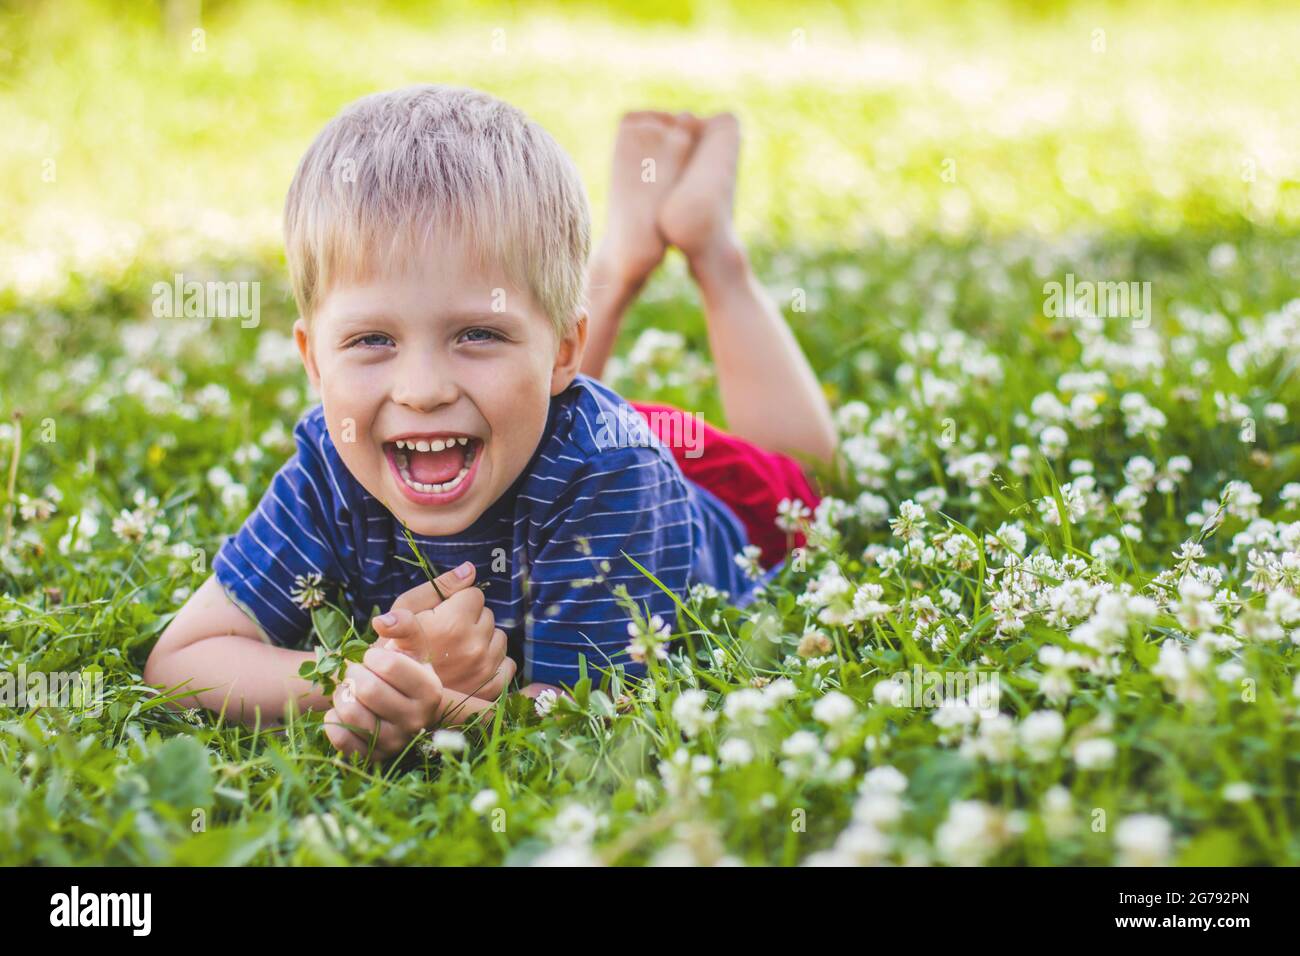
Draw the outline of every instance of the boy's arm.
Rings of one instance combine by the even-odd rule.
[[[176,699],[173,707],[200,707],[219,712],[224,708],[231,718],[242,723],[277,723],[283,719],[286,704],[295,700],[301,710],[329,708],[329,701],[308,681],[297,676],[301,662],[314,659],[311,652],[293,650],[271,644],[245,612],[228,597],[215,576],[210,576],[183,606],[154,647],[145,666],[144,680],[168,690],[184,685],[181,692],[194,691]]]
[[[224,709],[230,718],[244,724],[276,725],[282,721],[287,704],[295,703],[299,711],[331,709],[331,700],[310,682],[297,675],[302,662],[315,659],[313,653],[280,647],[269,643],[256,624],[227,595],[213,575],[194,593],[166,629],[145,663],[145,682],[161,686],[166,691],[185,685],[171,705],[178,708],[198,706],[218,713]],[[448,690],[444,699],[458,723],[491,707],[489,702]]]

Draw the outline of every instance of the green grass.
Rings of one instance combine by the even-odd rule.
[[[104,710],[0,708],[0,863],[527,863],[537,858],[799,864],[826,850],[864,862],[1095,864],[1148,859],[1217,864],[1300,863],[1300,701],[1294,619],[1276,594],[1300,593],[1300,513],[1280,495],[1300,478],[1297,134],[1295,45],[1300,17],[1280,5],[1235,12],[1192,6],[1172,26],[1116,6],[1035,15],[1013,4],[971,20],[932,7],[914,22],[868,22],[829,6],[794,22],[773,6],[750,17],[671,4],[662,19],[446,7],[435,27],[397,6],[345,18],[227,3],[209,12],[201,57],[139,13],[0,12],[0,122],[23,133],[0,159],[0,243],[8,247],[0,299],[0,459],[6,479],[22,415],[11,544],[0,553],[0,671],[103,671]],[[139,675],[153,641],[290,451],[285,436],[310,397],[286,334],[293,317],[273,223],[294,163],[314,131],[348,99],[374,89],[434,77],[481,86],[525,106],[575,154],[599,212],[614,118],[632,105],[736,106],[746,126],[740,219],[763,278],[783,307],[843,418],[842,463],[824,478],[842,513],[823,516],[805,559],[746,614],[706,597],[677,620],[683,650],[657,665],[647,689],[613,686],[600,674],[544,719],[518,697],[460,753],[413,752],[388,770],[347,765],[333,754],[315,717],[261,733],[170,710]],[[614,384],[633,397],[674,402],[718,419],[701,313],[678,260],[670,261],[631,316]],[[150,286],[173,274],[262,280],[262,325],[152,319]],[[1156,303],[1150,329],[1044,316],[1044,283],[1081,279],[1150,281]],[[1002,720],[883,701],[879,684],[914,667],[997,675]],[[1025,535],[1023,630],[1007,629],[996,533],[1017,522]],[[883,613],[857,623],[818,618],[836,567],[853,588],[878,583]],[[1176,455],[1191,460],[1188,473],[1126,505],[1124,468],[1141,455],[1163,473]],[[877,556],[904,543],[888,523],[907,499],[926,503],[922,545],[893,564]],[[1155,603],[1123,615],[1108,637],[1087,624],[1103,595],[1125,587]],[[1064,454],[1045,459],[1038,441],[1055,416],[1045,392],[1074,407]],[[739,717],[753,683],[792,682],[759,724]],[[1204,527],[1230,481],[1249,482],[1259,504],[1237,495],[1214,530]],[[1162,412],[1165,424],[1129,434],[1134,399]],[[1191,569],[1210,582],[1209,609],[1176,588]],[[113,520],[143,506],[144,540]],[[1052,646],[1086,665],[1050,675]],[[792,29],[806,30],[807,59],[789,60]],[[901,795],[877,772],[887,765],[907,778]],[[1095,497],[1069,464],[1091,462]],[[492,54],[495,28],[505,29],[511,55]],[[1097,25],[1108,31],[1104,55],[1088,49]],[[650,349],[649,328],[680,334]],[[943,159],[957,158],[956,183],[941,178]],[[46,157],[57,158],[55,182],[40,179]],[[1113,535],[1104,563],[1089,550]],[[1204,557],[1175,556],[1192,539]]]

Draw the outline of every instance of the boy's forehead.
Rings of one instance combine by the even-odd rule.
[[[438,235],[418,245],[410,244],[352,259],[345,267],[333,270],[321,299],[321,312],[333,313],[341,307],[351,311],[369,306],[377,300],[410,299],[412,304],[436,305],[439,312],[477,312],[526,315],[540,312],[525,283],[511,274],[506,262],[490,251],[483,250],[455,235]]]

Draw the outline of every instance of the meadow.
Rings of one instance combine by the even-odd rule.
[[[1300,863],[1300,291],[1299,12],[1280,4],[950,8],[926,2],[894,15],[841,6],[665,4],[650,19],[636,7],[381,4],[365,12],[231,2],[207,5],[23,4],[0,6],[0,120],[13,142],[0,156],[0,497],[0,672],[95,673],[104,690],[96,706],[28,706],[0,697],[0,864],[591,864],[1244,865]],[[743,612],[705,587],[689,595],[645,683],[593,668],[569,701],[510,697],[490,727],[430,734],[392,767],[351,765],[335,755],[313,714],[281,727],[242,729],[201,711],[175,711],[140,675],[151,645],[292,450],[291,427],[313,400],[288,333],[295,315],[278,238],[278,214],[295,162],[318,127],[354,96],[419,80],[476,85],[518,104],[554,132],[584,173],[598,230],[616,117],[637,106],[737,110],[745,130],[738,221],[765,284],[786,313],[836,408],[841,446],[815,514],[793,506],[783,519],[809,536],[797,560]],[[610,378],[625,395],[698,409],[720,423],[702,315],[680,260],[671,258],[635,307]],[[259,322],[154,316],[155,284],[185,279],[260,282]],[[1132,291],[1121,309],[1052,297],[1053,284]]]

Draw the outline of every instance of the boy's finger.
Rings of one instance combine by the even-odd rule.
[[[406,712],[407,700],[399,691],[367,667],[363,666],[350,672],[354,683],[356,700],[379,719],[387,723],[395,724],[400,722]]]
[[[517,670],[517,666],[512,658],[505,657],[492,680],[481,690],[476,692],[476,696],[480,696],[486,699],[495,699],[501,696],[513,680]]]
[[[336,710],[332,709],[325,714],[322,724],[327,738],[336,749],[345,754],[366,752],[366,744],[360,737],[344,726],[341,718]]]
[[[407,641],[414,641],[420,637],[420,630],[416,615],[410,609],[394,607],[394,609],[373,619],[372,624],[378,636],[382,639],[400,642]]]
[[[405,592],[394,601],[393,610],[404,609],[416,613],[436,607],[453,594],[472,586],[476,576],[476,569],[473,563],[466,561],[460,565],[439,575],[433,582],[427,582]]]
[[[470,633],[484,608],[485,597],[481,589],[473,588],[453,594],[434,614],[435,639],[446,639],[458,637]]]
[[[406,655],[386,649],[373,646],[364,653],[363,662],[365,667],[405,697],[415,699],[437,693],[441,688],[441,683],[432,665],[419,663]]]

